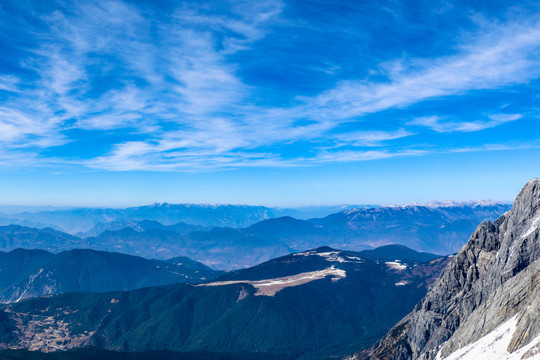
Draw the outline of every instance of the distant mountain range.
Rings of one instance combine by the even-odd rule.
[[[131,290],[144,287],[184,283],[196,283],[211,280],[222,274],[187,258],[175,258],[168,261],[149,260],[139,257],[122,254],[80,249],[53,254],[42,250],[31,250],[17,249],[8,253],[0,252],[0,302],[5,303],[18,301],[29,298],[69,292],[102,292],[124,290]]]
[[[113,223],[118,224],[144,220],[156,221],[164,225],[172,225],[180,223],[184,223],[202,228],[221,227],[242,228],[263,220],[276,217],[291,216],[301,219],[306,219],[325,216],[340,211],[355,207],[346,205],[332,206],[308,206],[293,208],[271,208],[260,206],[230,205],[179,204],[157,203],[152,205],[120,209],[106,208],[81,208],[25,207],[0,207],[0,213],[5,210],[4,215],[0,214],[0,225],[8,225],[12,224],[40,228],[49,227],[75,235],[88,236],[95,236],[99,234],[99,224]],[[374,205],[363,205],[359,207],[374,207]],[[107,230],[115,230],[111,228]]]
[[[121,209],[81,208],[28,212],[22,212],[4,216],[21,221],[30,221],[61,229],[66,232],[73,234],[90,231],[97,223],[106,223],[121,220],[150,220],[157,221],[165,225],[170,225],[182,222],[194,225],[211,226],[246,227],[258,221],[272,217],[272,210],[262,206],[216,205],[172,204],[159,204]]]
[[[416,250],[440,254],[450,254],[459,250],[479,222],[493,220],[510,209],[510,205],[501,203],[485,204],[474,203],[446,204],[435,205],[350,209],[318,219],[301,220],[286,216],[264,220],[243,228],[217,227],[210,228],[181,222],[170,225],[165,225],[155,220],[117,220],[96,224],[87,232],[74,236],[50,228],[38,229],[12,225],[0,227],[0,250],[9,251],[19,247],[30,249],[38,248],[53,252],[58,252],[78,248],[88,248],[105,251],[117,251],[123,253],[162,260],[177,256],[186,256],[216,269],[237,269],[257,264],[276,257],[311,248],[326,246],[357,251],[394,243],[404,245]],[[164,211],[161,205],[158,212]]]
[[[308,206],[292,208],[272,208],[260,206],[234,205],[171,204],[166,203],[156,204],[151,205],[119,209],[107,208],[97,208],[7,207],[0,207],[0,225],[8,225],[12,224],[39,228],[50,227],[73,235],[94,236],[99,234],[93,228],[99,224],[128,222],[146,220],[155,221],[165,225],[173,225],[181,222],[207,228],[220,227],[243,228],[267,219],[288,216],[304,220],[315,218],[322,218],[332,214],[352,209],[362,209],[377,208],[377,205],[362,205],[358,206],[346,205],[324,206]],[[475,202],[457,203],[453,202],[431,203],[422,206],[433,208],[438,207],[469,207],[484,206],[488,207],[500,205],[498,202]]]
[[[415,360],[538,359],[540,353],[540,179],[533,179],[525,186],[510,209],[506,204],[435,204],[417,206],[350,209],[322,218],[303,220],[287,217],[267,219],[242,228],[217,227],[193,228],[187,223],[165,225],[153,220],[125,220],[100,224],[87,238],[73,236],[51,229],[35,229],[14,225],[0,227],[0,246],[72,246],[113,247],[163,256],[170,252],[186,252],[230,266],[261,260],[272,252],[293,252],[253,266],[223,273],[214,272],[203,265],[182,257],[170,259],[166,262],[91,250],[73,250],[55,255],[48,252],[23,250],[0,254],[6,276],[0,276],[8,301],[17,301],[0,306],[0,350],[0,358],[20,359],[32,356],[37,359],[103,358],[202,359],[284,359]],[[464,242],[460,238],[473,221],[482,222],[457,254],[441,257],[429,252],[418,252],[402,244],[412,244],[419,248],[451,249]],[[339,242],[349,247],[385,244],[396,239],[403,245],[387,245],[360,251],[324,246],[298,252],[296,248],[309,249],[308,244]],[[171,277],[176,280],[192,275],[193,283],[152,286]],[[127,289],[127,282],[134,290],[105,292],[107,287]],[[39,298],[22,300],[23,291]],[[52,356],[29,351],[57,351]],[[500,213],[496,222],[482,221]],[[105,282],[112,273],[111,285]],[[44,295],[72,291],[58,295]]]
[[[100,222],[93,226],[89,231],[78,233],[77,236],[82,238],[95,237],[107,231],[118,231],[126,228],[130,228],[138,232],[143,232],[149,230],[159,230],[168,231],[180,234],[186,234],[195,231],[205,231],[211,229],[203,226],[187,224],[183,222],[181,222],[171,225],[164,225],[159,222],[151,220],[118,220],[104,223]]]
[[[5,306],[0,312],[0,342],[5,347],[17,347],[44,351],[89,346],[112,350],[133,351],[168,350],[187,352],[202,351],[236,353],[271,353],[288,355],[295,359],[325,359],[346,354],[371,344],[379,338],[423,296],[451,258],[418,253],[402,247],[390,246],[366,253],[337,250],[325,247],[277,258],[254,267],[227,273],[212,281],[198,285],[175,285],[101,294],[72,293],[23,301]],[[402,251],[405,255],[403,260],[398,256]],[[436,258],[426,262],[426,258]]]
[[[498,203],[469,202],[465,203],[440,203],[424,205],[397,206],[346,210],[320,219],[312,219],[310,222],[331,232],[336,240],[326,243],[330,246],[346,249],[352,249],[367,245],[375,247],[392,243],[397,243],[418,250],[441,254],[448,254],[457,252],[465,243],[478,224],[487,220],[494,220],[504,213],[510,210],[512,204]]]

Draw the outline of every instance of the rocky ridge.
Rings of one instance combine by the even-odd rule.
[[[469,240],[443,272],[439,280],[412,312],[391,329],[375,348],[355,354],[352,359],[394,359],[398,360],[415,359],[428,360],[446,358],[457,350],[475,342],[515,316],[517,323],[505,352],[510,354],[536,340],[540,330],[540,240],[540,179],[533,179],[527,183],[517,197],[511,210],[494,222],[484,222],[478,227]],[[524,354],[523,358],[532,357],[540,345],[533,345],[532,350]]]

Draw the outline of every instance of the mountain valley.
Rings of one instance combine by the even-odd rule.
[[[79,350],[81,357],[97,352],[113,358],[120,354],[151,354],[155,351],[169,351],[158,356],[229,356],[233,358],[250,355],[309,360],[347,357],[351,359],[407,359],[416,360],[469,359],[464,354],[491,351],[493,342],[508,338],[517,354],[533,354],[537,348],[530,334],[537,334],[535,292],[539,288],[537,283],[539,180],[532,180],[522,191],[510,211],[506,205],[477,203],[350,209],[319,219],[300,220],[288,216],[263,220],[243,228],[209,227],[181,222],[168,225],[152,220],[117,220],[97,224],[84,234],[70,235],[51,228],[38,229],[15,225],[0,226],[0,245],[12,251],[0,253],[0,297],[5,304],[0,313],[0,355],[25,356],[27,350],[68,356]],[[447,253],[460,244],[460,235],[475,222],[480,222],[506,210],[495,222],[483,222],[457,255],[442,256],[409,248],[406,244]],[[344,245],[344,251],[332,246],[316,246],[327,243]],[[510,311],[509,292],[517,300]],[[233,270],[226,272],[213,270],[206,265]],[[111,247],[123,253],[103,252]],[[33,250],[17,248],[22,246],[49,250]],[[150,260],[124,252],[158,259]],[[510,332],[522,334],[504,338]],[[366,248],[358,252],[349,248]],[[462,317],[471,317],[462,324]]]
[[[16,330],[1,336],[10,338],[2,346],[44,351],[63,350],[83,346],[96,346],[104,349],[120,351],[147,351],[154,350],[228,352],[257,352],[282,354],[303,359],[324,359],[330,356],[343,356],[355,348],[367,346],[381,336],[421,298],[451,258],[438,258],[425,262],[425,254],[409,251],[407,260],[394,259],[388,262],[385,253],[395,253],[397,249],[383,248],[381,259],[372,253],[367,258],[361,253],[337,250],[324,247],[281,257],[247,269],[227,273],[213,281],[196,285],[174,285],[100,294],[73,293],[27,300],[7,305],[3,310],[4,327],[14,326]],[[403,299],[396,305],[394,298]]]

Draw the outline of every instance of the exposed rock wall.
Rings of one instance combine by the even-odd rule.
[[[500,217],[495,223],[485,222],[478,227],[469,240],[443,272],[440,279],[412,312],[395,326],[379,343],[373,350],[356,354],[353,358],[360,359],[400,360],[413,359],[432,360],[442,348],[440,356],[444,357],[458,348],[474,341],[514,315],[519,314],[518,327],[508,348],[510,353],[531,341],[540,331],[539,269],[540,247],[540,179],[533,179],[527,183],[516,199],[511,210]]]

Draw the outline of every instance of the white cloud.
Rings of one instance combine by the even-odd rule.
[[[417,118],[407,123],[409,125],[422,126],[427,127],[437,132],[474,132],[498,126],[510,122],[518,120],[522,118],[522,114],[493,114],[488,116],[488,120],[468,121],[461,121],[449,120],[436,116],[423,117]]]
[[[0,90],[12,92],[19,92],[18,85],[20,81],[16,76],[8,75],[0,75]]]
[[[318,163],[327,162],[348,162],[367,161],[384,159],[407,156],[418,156],[426,154],[427,152],[423,150],[413,149],[408,150],[392,151],[381,150],[359,151],[346,150],[329,152],[325,151],[321,152],[318,156],[310,160]]]
[[[153,144],[142,142],[131,142],[118,145],[111,153],[82,163],[89,167],[114,171],[144,170],[148,171],[213,171],[217,169],[227,169],[258,166],[275,167],[303,166],[296,161],[290,160],[284,160],[273,154],[246,152],[238,152],[224,151],[217,154],[213,151],[196,149],[186,150],[177,150],[178,143],[172,147],[168,144]]]
[[[357,146],[382,146],[386,141],[393,140],[410,136],[414,135],[414,133],[403,129],[399,129],[394,131],[380,131],[376,130],[372,131],[362,131],[350,132],[343,134],[336,135],[338,139],[350,145]]]
[[[307,103],[303,109],[306,116],[312,115],[322,118],[347,119],[392,108],[405,107],[422,101],[463,94],[468,91],[496,88],[525,82],[540,75],[539,57],[540,53],[540,23],[532,24],[512,24],[496,27],[490,27],[487,32],[479,35],[473,40],[464,44],[457,55],[431,59],[419,59],[411,61],[400,60],[385,66],[389,81],[383,82],[375,82],[352,80],[344,81],[334,88],[311,99],[304,99]]]
[[[486,144],[479,146],[473,146],[457,148],[454,148],[447,150],[451,153],[475,152],[486,151],[508,151],[530,149],[536,149],[540,148],[540,141],[535,141],[530,143],[526,143],[494,144]]]
[[[270,0],[233,6],[230,14],[209,14],[201,8],[182,6],[168,19],[152,19],[143,9],[118,1],[76,2],[71,12],[54,11],[43,20],[49,24],[50,34],[40,35],[39,48],[27,49],[33,55],[22,64],[35,73],[35,82],[28,83],[13,75],[0,75],[0,90],[13,93],[0,108],[0,143],[16,152],[25,147],[48,147],[66,142],[64,131],[73,129],[115,131],[128,128],[130,134],[147,134],[148,140],[138,141],[128,138],[115,146],[111,152],[83,163],[88,166],[112,170],[215,168],[249,166],[291,166],[291,164],[370,160],[401,156],[417,156],[427,153],[422,150],[344,150],[331,152],[324,150],[310,158],[285,159],[279,154],[262,152],[257,148],[288,144],[301,140],[313,141],[323,138],[337,146],[368,147],[386,146],[390,141],[414,135],[413,126],[429,128],[437,132],[474,132],[518,120],[521,114],[496,114],[474,121],[460,121],[437,116],[416,118],[396,130],[388,130],[388,123],[379,129],[340,133],[339,126],[345,122],[360,121],[363,116],[394,108],[402,108],[427,100],[461,95],[467,92],[521,84],[540,76],[540,24],[529,23],[498,25],[486,24],[482,32],[463,42],[454,55],[431,59],[402,60],[381,63],[381,70],[387,81],[345,80],[318,95],[295,99],[296,106],[286,107],[254,105],[254,89],[238,76],[239,65],[230,61],[231,54],[248,48],[266,35],[268,23],[280,16],[284,6],[283,2]]]

